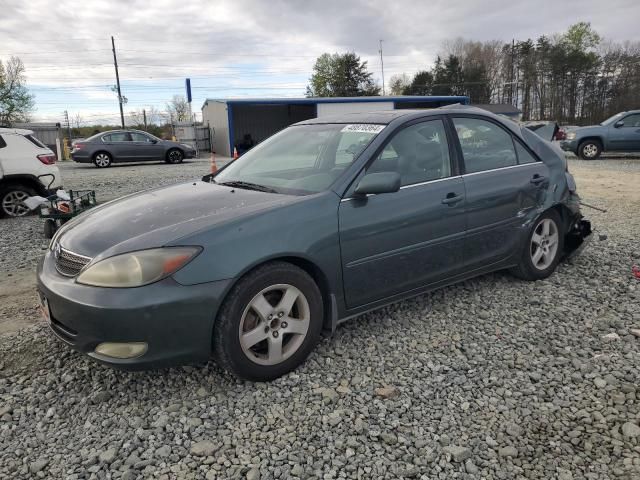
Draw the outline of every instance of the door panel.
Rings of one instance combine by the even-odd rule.
[[[497,123],[483,118],[458,116],[452,118],[458,138],[463,157],[465,172],[463,176],[466,194],[467,228],[465,247],[465,263],[469,269],[475,269],[505,260],[519,252],[521,241],[521,227],[528,212],[542,204],[549,177],[549,169],[509,132]]]
[[[159,143],[155,143],[151,142],[151,137],[137,132],[131,132],[132,141],[130,146],[131,152],[131,156],[133,159],[142,161],[147,160],[164,160],[164,146]]]
[[[115,132],[103,137],[103,143],[107,146],[107,150],[112,154],[115,160],[122,161],[131,161],[132,157],[132,153],[130,148],[131,138],[127,132]]]
[[[340,234],[345,294],[348,308],[359,306],[436,281],[462,270],[465,222],[464,200],[449,204],[442,203],[448,194],[453,193],[464,199],[464,184],[459,176],[406,188],[394,193],[371,196],[363,199],[349,199],[340,203]]]
[[[471,268],[493,263],[506,259],[519,249],[520,236],[519,232],[524,218],[531,209],[535,209],[544,202],[544,189],[549,176],[548,167],[541,162],[464,175],[467,207],[467,238],[465,246],[466,262]]]
[[[624,121],[624,125],[617,128],[612,125],[609,127],[608,138],[608,146],[609,150],[626,151],[640,151],[640,114],[632,114],[620,120]]]

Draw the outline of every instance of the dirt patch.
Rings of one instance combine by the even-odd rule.
[[[22,270],[17,272],[9,272],[8,275],[0,280],[0,337],[5,334],[14,332],[24,327],[35,324],[40,321],[40,312],[38,306],[35,277],[35,272],[28,270]]]

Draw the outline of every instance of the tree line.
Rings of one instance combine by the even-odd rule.
[[[460,38],[445,42],[431,69],[421,70],[411,76],[404,73],[393,75],[390,82],[390,94],[395,95],[467,95],[474,104],[497,103],[510,103],[521,110],[523,120],[554,120],[564,123],[588,124],[597,123],[620,111],[640,108],[640,42],[616,43],[604,40],[586,21],[572,26],[564,33],[507,43],[496,41],[479,42]],[[375,85],[365,63],[353,53],[320,56],[314,68],[307,91],[307,96],[346,96],[379,95],[379,88]],[[349,62],[340,61],[348,56]]]

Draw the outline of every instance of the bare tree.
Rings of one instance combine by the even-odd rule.
[[[187,101],[185,97],[181,95],[174,95],[170,101],[166,106],[166,108],[170,114],[171,117],[176,121],[189,121],[189,109]]]
[[[390,80],[390,89],[392,95],[403,95],[408,88],[412,82],[411,78],[405,73],[397,74],[392,76]]]
[[[25,70],[22,61],[17,57],[13,56],[4,65],[0,60],[0,125],[18,121],[28,121],[30,113],[33,111],[34,105],[33,95],[30,94],[25,86],[26,80],[24,73]]]

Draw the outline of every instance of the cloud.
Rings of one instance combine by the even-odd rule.
[[[453,0],[408,1],[330,0],[300,2],[291,0],[243,0],[186,2],[174,0],[113,0],[109,2],[89,2],[77,0],[59,0],[53,4],[48,0],[3,0],[0,28],[0,60],[15,52],[24,61],[30,86],[37,87],[38,115],[54,115],[64,109],[103,112],[118,112],[110,86],[115,84],[110,36],[115,36],[124,93],[133,109],[137,105],[155,105],[162,107],[173,94],[182,94],[184,77],[193,78],[195,110],[208,97],[302,95],[316,57],[324,52],[354,51],[369,63],[370,70],[380,78],[379,39],[383,40],[386,79],[396,73],[411,73],[430,66],[444,40],[461,37],[483,40],[503,40],[533,38],[562,31],[577,21],[589,21],[600,34],[615,41],[639,40],[640,3],[635,0],[563,0],[514,1],[498,0],[471,1]]]

